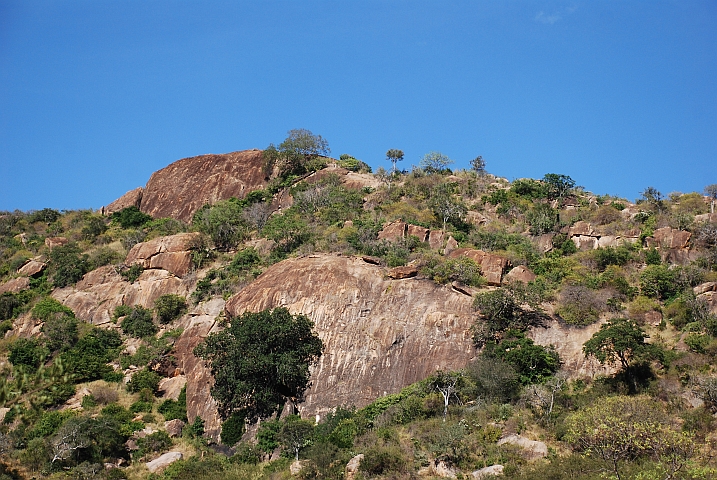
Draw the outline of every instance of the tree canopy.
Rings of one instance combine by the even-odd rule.
[[[293,129],[288,132],[287,138],[277,147],[272,144],[264,150],[263,155],[265,163],[265,170],[270,171],[274,166],[278,166],[281,175],[300,174],[304,173],[310,169],[310,162],[320,156],[328,156],[330,152],[328,141],[306,129]]]
[[[231,320],[230,325],[223,331],[209,335],[206,340],[195,349],[195,355],[207,361],[215,379],[211,392],[218,404],[221,416],[226,419],[235,411],[250,420],[269,417],[280,409],[287,400],[298,402],[309,384],[309,366],[315,363],[322,353],[323,344],[317,335],[312,332],[313,322],[304,315],[292,315],[283,307],[256,313],[248,312]]]

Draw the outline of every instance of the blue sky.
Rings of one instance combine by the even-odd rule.
[[[18,1],[0,0],[0,210],[100,208],[129,190],[145,184],[151,173],[178,159],[206,153],[223,153],[280,143],[292,128],[306,128],[328,140],[334,157],[347,152],[375,167],[389,165],[384,154],[390,147],[404,150],[407,159],[399,166],[410,169],[427,151],[438,150],[456,161],[455,167],[465,168],[474,156],[483,155],[489,172],[511,179],[557,173],[569,175],[589,191],[635,199],[648,185],[666,193],[698,191],[717,181],[717,2],[713,1],[329,1]]]

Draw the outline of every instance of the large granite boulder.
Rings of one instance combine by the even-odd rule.
[[[143,193],[144,189],[141,187],[136,188],[136,189],[129,191],[102,209],[103,214],[108,215],[132,206],[140,208]]]
[[[187,222],[191,221],[193,214],[206,203],[212,204],[232,197],[243,198],[251,191],[265,187],[269,179],[264,170],[262,152],[255,149],[222,154],[211,154],[181,159],[152,174],[142,194],[140,209],[155,218],[169,217]]]

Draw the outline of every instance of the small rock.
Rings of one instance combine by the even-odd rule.
[[[548,452],[547,446],[544,442],[534,441],[518,435],[510,435],[498,441],[498,445],[508,444],[517,445],[523,449],[528,459],[533,459],[542,458],[546,456]]]
[[[29,288],[30,283],[30,279],[27,277],[18,277],[8,281],[0,286],[0,294],[7,292],[13,293],[17,293],[26,289]]]
[[[295,476],[299,474],[302,470],[302,466],[301,462],[297,460],[293,462],[290,466],[290,471],[291,475]]]
[[[147,463],[146,465],[150,473],[154,473],[166,467],[172,463],[183,458],[182,452],[169,452],[162,455],[156,459],[152,461]]]
[[[443,231],[439,230],[432,230],[429,234],[429,240],[428,238],[429,245],[431,249],[437,250],[442,249],[445,236]]]
[[[385,225],[382,230],[378,234],[378,240],[398,241],[404,238],[408,226],[405,222],[399,221],[391,222]]]
[[[446,242],[446,246],[444,250],[444,255],[448,255],[452,252],[458,248],[458,243],[451,235]]]
[[[518,281],[526,284],[536,279],[536,276],[531,270],[524,266],[520,265],[512,269],[506,274],[504,278],[504,282]]]
[[[358,473],[361,461],[364,459],[364,454],[358,454],[351,459],[347,464],[345,470],[346,475],[345,476],[346,480],[353,480]]]
[[[568,235],[573,236],[579,236],[577,235],[586,236],[593,236],[594,230],[591,224],[587,222],[583,221],[579,221],[572,225],[569,229]]]
[[[491,476],[499,476],[503,474],[503,469],[504,469],[503,465],[496,464],[491,466],[480,469],[475,471],[471,474],[474,479],[484,479]]]
[[[717,282],[707,282],[699,285],[693,288],[693,292],[697,295],[712,291],[717,291]]]
[[[380,258],[371,256],[361,256],[362,260],[367,263],[375,265],[379,265],[382,263],[381,262]]]
[[[56,247],[64,245],[68,243],[68,239],[64,237],[47,237],[45,240],[45,245],[51,250]]]
[[[662,323],[663,317],[662,313],[658,311],[652,310],[644,314],[644,319],[645,323],[654,326],[658,326]]]
[[[181,436],[183,427],[186,423],[179,419],[173,419],[164,423],[165,430],[166,430],[170,437],[177,437]]]
[[[454,470],[443,461],[439,461],[434,465],[433,470],[434,475],[444,478],[456,478],[456,474]]]
[[[3,422],[6,415],[10,410],[10,408],[5,407],[1,407],[3,408],[0,408],[0,424]]]
[[[414,236],[418,238],[422,242],[426,242],[429,237],[429,229],[422,227],[414,225],[408,224],[407,229],[406,236]]]
[[[401,266],[390,269],[387,273],[387,277],[395,279],[402,279],[414,277],[417,275],[418,271],[417,266],[408,265],[406,266]]]
[[[23,265],[18,271],[18,273],[27,277],[31,277],[43,271],[47,267],[46,263],[39,261],[35,260],[31,260]]]

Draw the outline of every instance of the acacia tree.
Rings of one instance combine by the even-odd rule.
[[[303,315],[292,315],[284,307],[255,313],[249,312],[232,319],[228,328],[220,332],[211,334],[194,351],[195,355],[207,361],[216,382],[210,392],[217,402],[221,416],[227,419],[234,411],[251,421],[268,417],[280,410],[283,404],[288,401],[295,403],[300,401],[309,383],[309,367],[319,360],[324,345],[317,335],[312,332],[313,322]]]
[[[548,198],[552,200],[559,200],[568,195],[575,186],[575,182],[570,176],[559,174],[549,173],[544,175],[542,180],[546,186]]]
[[[420,163],[421,168],[430,173],[434,173],[435,172],[439,173],[444,171],[450,165],[455,162],[447,156],[439,152],[435,151],[432,151],[424,155]]]
[[[397,171],[396,165],[398,161],[402,161],[404,158],[404,151],[397,149],[389,149],[386,154],[386,159],[392,162],[392,174]]]

